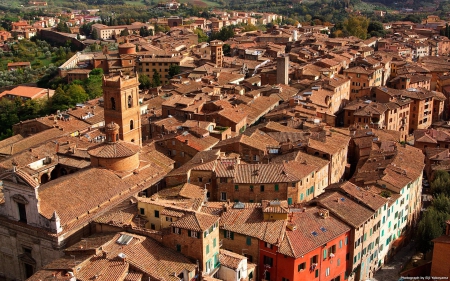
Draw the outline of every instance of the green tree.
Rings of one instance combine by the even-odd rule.
[[[233,38],[235,34],[234,31],[234,27],[232,26],[228,26],[223,28],[218,32],[213,32],[210,37],[209,39],[210,41],[215,40],[227,41],[228,39]],[[252,28],[249,24],[248,26],[250,26],[247,28],[251,29]]]
[[[386,34],[385,33],[384,27],[382,23],[378,21],[371,21],[368,26],[368,33],[371,35],[369,36],[382,37]]]
[[[425,254],[432,249],[432,240],[440,236],[444,233],[444,228],[445,222],[450,216],[448,213],[442,212],[433,207],[429,207],[423,216],[419,223],[417,232],[418,238],[418,244],[419,250]]]
[[[439,170],[434,173],[434,179],[431,183],[431,190],[434,196],[438,196],[439,194],[443,194],[449,197],[450,197],[450,174],[445,171]]]
[[[90,72],[89,77],[84,83],[84,88],[90,99],[98,98],[98,97],[102,96],[103,92],[102,87],[103,69],[99,68],[95,68]]]
[[[54,112],[58,110],[65,110],[69,108],[70,108],[71,99],[69,95],[67,95],[65,91],[60,87],[58,87],[55,91],[55,92],[50,101],[50,109],[53,113]]]
[[[99,39],[99,37],[98,33],[96,29],[93,29],[91,35],[92,39],[97,40]]]
[[[349,35],[355,36],[361,39],[365,39],[367,38],[367,34],[369,22],[369,18],[362,16],[350,16],[349,18],[345,20],[343,24],[344,26],[344,30],[346,30],[347,31]]]
[[[231,56],[231,48],[229,44],[223,44],[223,47],[222,48],[224,56]]]
[[[70,29],[67,25],[66,22],[62,21],[60,21],[57,25],[56,30],[59,32],[70,33]]]
[[[0,99],[0,123],[2,124],[0,127],[0,140],[12,136],[12,129],[11,129],[13,125],[19,122],[19,118],[17,112],[16,104],[13,102],[9,100],[4,98],[5,99]]]
[[[151,81],[149,77],[147,75],[143,74],[139,74],[139,83],[140,83],[139,87],[142,89],[147,89],[151,88]]]
[[[180,67],[179,65],[173,64],[171,65],[170,65],[168,73],[171,78],[177,75],[181,72]]]
[[[255,25],[251,24],[246,24],[248,25],[244,25],[242,31],[245,32],[253,31],[257,30],[257,27]]]
[[[200,43],[203,42],[207,42],[209,38],[208,37],[204,32],[202,29],[197,28],[197,29],[194,30],[194,33],[197,34],[198,38],[198,42]]]
[[[162,84],[161,80],[161,76],[155,68],[153,71],[152,81],[152,85],[153,87],[157,87],[161,85]]]
[[[129,33],[128,29],[125,29],[121,31],[120,36],[128,36],[129,34]]]
[[[70,105],[73,106],[77,104],[78,103],[82,103],[89,99],[89,96],[81,85],[71,84],[66,91],[66,93],[70,98]]]

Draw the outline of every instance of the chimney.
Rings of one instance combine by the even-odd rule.
[[[189,140],[186,139],[184,142],[187,146],[189,144]]]

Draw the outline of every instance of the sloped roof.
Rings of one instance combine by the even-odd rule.
[[[88,151],[89,155],[100,158],[119,158],[128,157],[134,155],[139,152],[140,148],[138,145],[131,143],[118,141],[116,142],[105,142],[93,147]]]
[[[350,231],[350,227],[338,219],[331,215],[327,218],[322,218],[319,214],[320,210],[317,206],[311,208],[307,208],[305,212],[294,212],[293,214],[291,223],[296,225],[298,229],[291,231],[287,230],[284,238],[277,251],[285,255],[296,258],[300,257],[322,246],[328,242]],[[314,231],[316,235],[313,234]]]
[[[219,217],[212,215],[204,213],[196,212],[190,212],[192,213],[188,213],[184,216],[171,224],[171,226],[190,230],[195,231],[204,231],[210,228],[213,224],[219,220]]]

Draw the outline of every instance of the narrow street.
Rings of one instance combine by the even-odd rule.
[[[374,276],[375,277],[368,280],[372,281],[395,281],[399,280],[400,276],[399,274],[402,267],[413,255],[415,251],[414,243],[410,243],[401,249],[394,257],[392,261],[384,265],[381,270],[377,271]]]

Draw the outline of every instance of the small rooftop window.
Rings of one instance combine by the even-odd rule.
[[[127,245],[132,241],[133,237],[129,235],[123,234],[122,234],[116,242],[119,244],[123,245]]]

